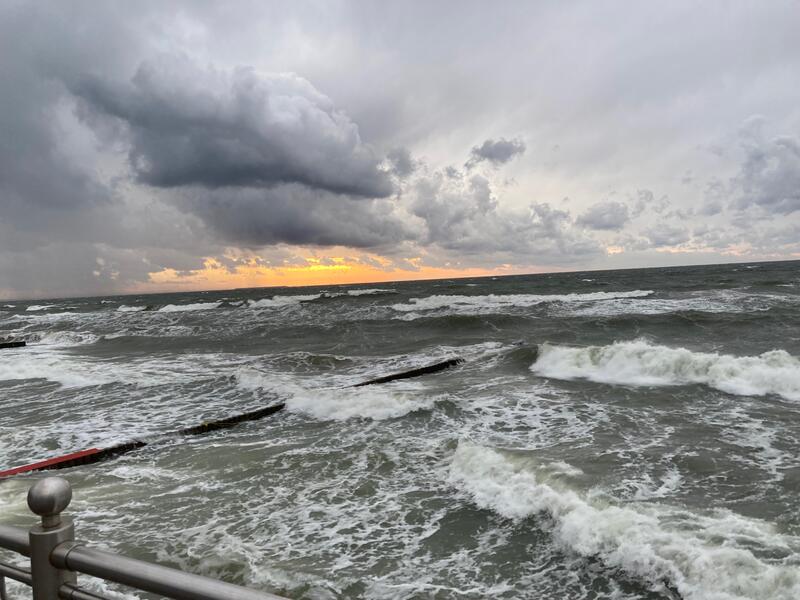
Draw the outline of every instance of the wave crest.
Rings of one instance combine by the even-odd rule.
[[[741,357],[711,353],[694,352],[687,349],[654,345],[642,340],[618,342],[607,346],[569,347],[544,344],[540,346],[538,357],[530,369],[537,374],[558,379],[587,379],[595,382],[641,386],[657,386],[703,384],[728,393],[745,396],[776,394],[788,400],[800,400],[800,361],[783,350],[773,350],[757,356]]]
[[[452,484],[466,492],[478,506],[518,521],[537,514],[545,514],[553,526],[549,530],[555,542],[566,550],[584,556],[599,557],[608,567],[619,568],[656,586],[669,582],[687,600],[722,600],[768,598],[784,600],[800,597],[800,571],[794,566],[768,563],[737,543],[739,539],[746,539],[749,546],[784,554],[788,551],[798,558],[796,550],[800,544],[796,538],[777,533],[770,524],[746,518],[727,511],[718,511],[712,516],[700,515],[658,504],[630,504],[624,507],[611,506],[593,498],[586,498],[556,482],[539,480],[533,459],[461,442],[452,459],[449,478]]]
[[[399,312],[426,311],[445,309],[450,309],[460,313],[487,312],[500,309],[515,307],[527,307],[550,302],[586,302],[625,298],[642,298],[653,294],[653,290],[634,290],[625,292],[600,292],[541,295],[534,294],[490,295],[434,295],[423,298],[413,298],[407,303],[399,303],[391,305],[392,309]]]
[[[221,304],[221,302],[210,302],[204,303],[200,303],[180,304],[182,305],[170,304],[166,305],[157,310],[160,312],[167,313],[176,312],[195,311],[217,309]]]
[[[394,386],[368,386],[356,388],[323,389],[310,389],[300,385],[296,379],[275,373],[267,373],[250,368],[240,368],[236,374],[237,382],[241,388],[266,390],[285,400],[287,409],[292,412],[299,413],[324,421],[342,421],[354,418],[374,420],[382,420],[400,417],[416,411],[432,408],[439,397],[414,391],[415,384],[405,384],[401,390]]]

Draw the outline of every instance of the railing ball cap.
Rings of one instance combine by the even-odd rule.
[[[42,517],[51,517],[59,514],[68,507],[72,498],[72,491],[70,483],[65,479],[58,477],[48,477],[37,482],[29,489],[27,499],[28,505],[32,512]]]

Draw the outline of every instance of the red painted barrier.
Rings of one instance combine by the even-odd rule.
[[[8,470],[0,471],[0,478],[14,475],[26,472],[44,470],[66,462],[74,461],[76,462],[85,457],[93,455],[103,451],[97,448],[89,449],[46,460],[18,467]]]
[[[0,479],[23,473],[43,470],[67,468],[80,465],[91,464],[131,452],[148,445],[149,441],[133,440],[104,449],[95,448],[73,453],[0,472]],[[197,435],[211,432],[216,430],[229,428],[240,423],[260,419],[284,409],[285,403],[279,403],[259,410],[230,417],[162,435],[159,439],[172,435]]]

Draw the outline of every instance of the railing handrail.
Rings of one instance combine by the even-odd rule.
[[[68,519],[62,521],[61,514],[71,500],[71,489],[65,479],[47,478],[38,482],[29,490],[28,501],[30,508],[42,517],[42,525],[36,525],[31,530],[0,524],[0,547],[31,558],[31,571],[17,566],[0,563],[0,599],[6,599],[4,576],[32,586],[35,600],[53,600],[57,597],[70,600],[104,600],[103,596],[78,588],[74,574],[81,573],[177,600],[287,600],[274,594],[254,590],[207,577],[93,548],[75,540],[73,525]]]
[[[27,557],[30,555],[30,551],[28,531],[22,528],[5,525],[0,524],[0,547],[10,550]]]

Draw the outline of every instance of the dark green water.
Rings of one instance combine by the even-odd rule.
[[[795,599],[800,593],[800,262],[787,262],[296,289],[277,289],[0,303],[0,335],[27,338],[28,348],[0,351],[0,469],[86,448],[142,438],[285,401],[288,408],[274,416],[206,436],[162,441],[114,461],[62,471],[75,487],[72,507],[80,537],[108,548],[300,599],[355,598]],[[34,475],[0,482],[0,522],[25,525],[31,521],[23,500]],[[457,356],[466,362],[443,373],[377,386],[347,388],[359,381]]]

